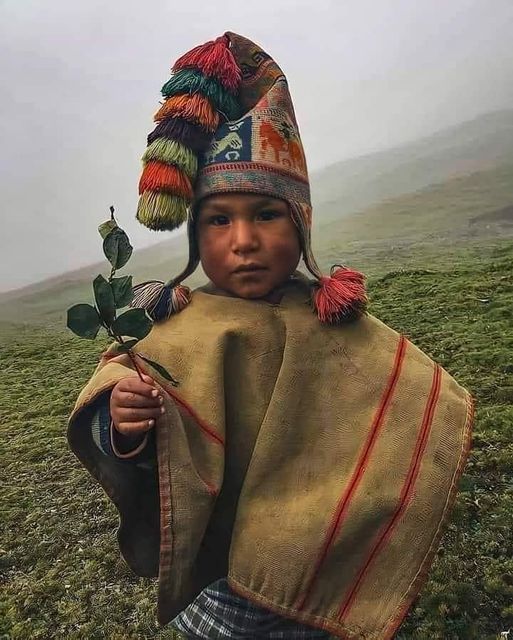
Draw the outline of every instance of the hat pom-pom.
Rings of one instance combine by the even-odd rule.
[[[134,286],[134,296],[130,306],[134,308],[144,308],[150,317],[155,321],[161,321],[166,319],[185,308],[189,303],[191,299],[191,292],[189,288],[183,285],[179,285],[172,287],[159,281],[150,281]]]
[[[336,265],[331,270],[331,276],[322,276],[315,285],[312,294],[313,305],[320,321],[327,324],[338,324],[355,319],[360,315],[365,312],[368,301],[364,282],[365,277],[362,273]]]

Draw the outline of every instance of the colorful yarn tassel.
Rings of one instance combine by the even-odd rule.
[[[163,192],[153,191],[145,191],[141,196],[139,200],[136,217],[136,219],[148,228],[156,231],[173,230],[181,226],[187,219],[189,205],[189,201],[182,197]]]
[[[321,322],[329,324],[336,324],[354,319],[365,312],[368,301],[364,281],[364,274],[337,265],[332,268],[330,277],[321,277],[315,287],[312,295],[314,307]]]
[[[229,47],[230,42],[227,36],[223,35],[215,40],[196,47],[179,58],[172,69],[175,72],[188,68],[197,68],[207,76],[215,76],[224,87],[232,92],[236,91],[240,83],[242,74]]]
[[[173,96],[167,99],[153,118],[157,122],[170,117],[181,117],[195,124],[199,125],[208,132],[213,133],[218,128],[220,120],[219,114],[215,111],[210,102],[207,98],[199,94],[184,94]]]
[[[155,321],[161,321],[180,311],[189,304],[191,297],[191,292],[189,288],[183,285],[179,285],[173,288],[159,281],[150,281],[134,286],[134,296],[130,306],[137,308],[144,308],[150,317]]]
[[[207,150],[223,117],[229,120],[236,119],[241,113],[235,94],[243,76],[230,49],[229,37],[225,35],[194,49],[181,57],[173,67],[173,74],[161,91],[166,100],[155,115],[156,127],[148,136],[147,143],[148,147],[143,157],[144,168],[139,183],[139,200],[136,217],[143,224],[152,230],[174,230],[186,221],[194,193],[193,189],[198,169],[198,156]],[[179,306],[184,300],[184,294],[179,288],[168,299],[161,293],[157,307]]]
[[[189,178],[177,167],[159,162],[152,161],[147,163],[140,178],[139,189],[139,194],[143,194],[146,191],[164,191],[186,199],[191,200],[193,196],[193,190]]]
[[[177,72],[166,82],[161,91],[162,95],[166,98],[179,94],[189,93],[194,94],[198,93],[208,98],[213,104],[218,111],[225,115],[226,119],[233,120],[237,118],[240,114],[240,108],[234,96],[226,90],[218,80],[214,77],[205,76],[199,69],[194,69],[188,68]]]
[[[198,160],[192,151],[177,141],[164,138],[157,138],[146,150],[142,158],[144,165],[151,161],[155,161],[164,163],[175,166],[183,172],[190,180],[194,180],[197,174],[198,166]]]
[[[150,133],[147,140],[149,145],[159,138],[165,138],[178,141],[196,154],[204,152],[209,145],[212,139],[212,135],[199,126],[180,118],[169,118],[159,123],[152,133]]]

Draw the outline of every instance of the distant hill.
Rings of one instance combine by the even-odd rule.
[[[489,114],[401,147],[337,163],[311,176],[315,207],[314,240],[315,253],[322,269],[341,261],[372,274],[378,275],[406,264],[429,265],[435,255],[439,261],[450,249],[450,245],[466,243],[469,247],[513,237],[513,110]],[[91,299],[91,281],[97,273],[106,271],[106,261],[7,293],[0,294],[0,321],[51,323],[63,323],[66,307]],[[126,269],[138,281],[153,279],[166,280],[184,267],[187,257],[187,242],[182,235],[135,252]],[[199,269],[187,282],[193,287],[201,283],[204,277]]]
[[[311,175],[312,194],[319,225],[346,214],[360,210],[383,200],[422,189],[430,184],[444,182],[455,176],[491,169],[506,164],[513,163],[513,110],[490,113],[441,131],[432,135],[398,147],[333,164],[327,168]]]

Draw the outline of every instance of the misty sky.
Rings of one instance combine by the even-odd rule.
[[[164,81],[168,79],[170,66],[180,54],[231,29],[256,41],[276,59],[288,77],[311,172],[332,162],[404,142],[491,110],[513,106],[513,56],[510,49],[513,26],[513,0],[276,0],[201,2],[94,0],[0,0],[1,170],[0,292],[103,259],[97,225],[108,216],[108,205],[115,204],[119,220],[137,249],[165,239],[167,235],[148,231],[135,220],[140,162]]]

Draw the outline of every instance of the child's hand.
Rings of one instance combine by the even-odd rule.
[[[110,400],[110,413],[115,427],[118,432],[129,437],[135,437],[143,434],[154,426],[156,418],[164,413],[163,399],[158,390],[153,386],[154,382],[149,376],[143,374],[144,383],[137,377],[128,377],[121,380],[114,386]]]

